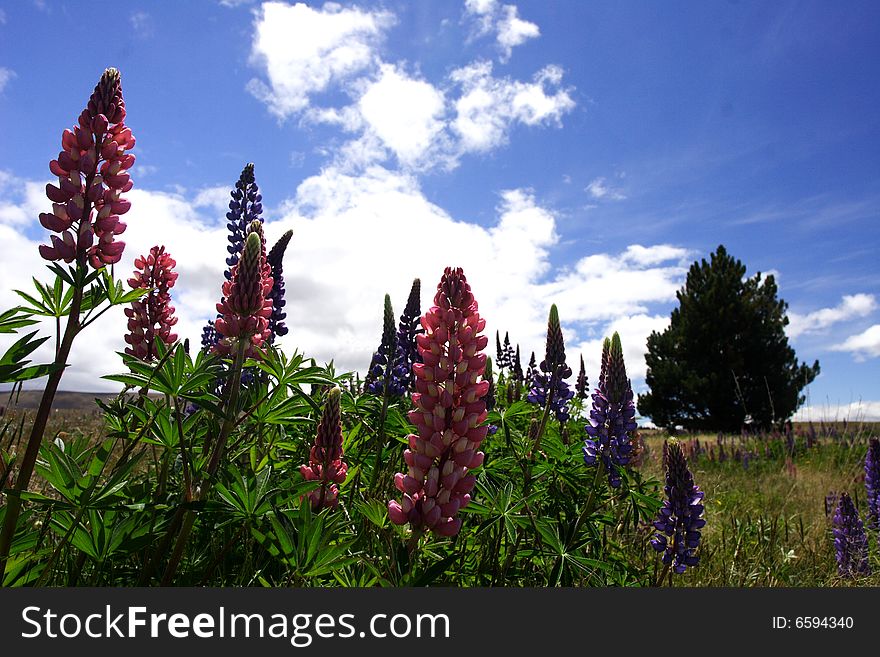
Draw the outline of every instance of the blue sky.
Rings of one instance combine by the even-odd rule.
[[[549,304],[558,303],[571,360],[582,352],[595,382],[600,341],[610,330],[620,330],[635,388],[643,390],[645,337],[664,327],[689,264],[722,243],[753,272],[774,272],[793,321],[788,332],[801,360],[821,362],[822,374],[810,387],[808,416],[880,417],[880,315],[877,254],[880,249],[880,5],[873,2],[506,2],[502,0],[357,3],[160,2],[91,3],[0,1],[0,234],[2,249],[0,307],[16,303],[9,289],[26,286],[39,265],[35,246],[46,239],[36,215],[49,207],[42,190],[63,129],[72,125],[105,66],[119,67],[137,156],[123,274],[136,255],[161,242],[177,257],[180,274],[175,295],[181,335],[195,340],[212,311],[222,277],[225,203],[244,163],[255,162],[270,240],[291,227],[295,235],[285,261],[291,332],[282,344],[347,369],[365,369],[380,333],[382,295],[387,292],[400,313],[413,276],[422,278],[424,309],[445,265],[463,265],[493,336],[498,328],[529,351],[541,351]],[[95,390],[108,387],[98,377],[117,370],[124,322],[120,311],[84,336],[61,387]]]

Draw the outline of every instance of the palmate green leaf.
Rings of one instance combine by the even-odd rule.
[[[21,307],[17,307],[0,313],[0,333],[15,333],[18,329],[38,323],[38,320],[31,319],[31,314]]]

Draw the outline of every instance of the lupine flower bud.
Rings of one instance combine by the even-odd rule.
[[[272,314],[269,319],[270,343],[276,338],[287,334],[288,330],[283,321],[286,317],[284,310],[286,303],[284,298],[283,257],[287,247],[292,237],[293,231],[289,229],[275,244],[269,252],[267,259],[273,281],[273,286],[269,296],[272,302]]]
[[[420,279],[416,278],[413,282],[407,302],[399,322],[397,334],[397,369],[403,374],[402,379],[408,390],[412,391],[413,385],[412,365],[422,362],[417,347],[416,336],[424,332],[420,325]]]
[[[610,487],[616,488],[620,486],[621,480],[618,468],[628,464],[633,452],[632,435],[637,427],[635,420],[635,406],[630,382],[627,378],[619,335],[615,333],[612,339],[606,339],[603,345],[603,359],[600,372],[599,385],[592,397],[593,401],[589,424],[586,426],[587,438],[583,449],[585,464],[591,467],[597,467],[601,461],[606,470]]]
[[[527,398],[528,402],[543,406],[548,403],[559,421],[563,423],[569,419],[568,402],[574,394],[565,380],[572,375],[571,368],[566,365],[563,338],[557,309],[554,303],[551,307],[549,316],[545,358],[540,365],[541,372],[536,374],[532,382]]]
[[[865,461],[865,480],[867,495],[868,517],[868,526],[875,530],[880,530],[880,439],[874,437],[870,439]]]
[[[119,262],[125,246],[124,242],[115,241],[115,236],[123,233],[127,225],[120,221],[120,216],[129,210],[131,204],[120,195],[130,190],[133,184],[127,171],[135,161],[134,155],[126,152],[134,147],[135,139],[124,122],[126,115],[119,70],[108,67],[102,76],[73,130],[65,130],[62,136],[62,150],[57,159],[50,162],[50,170],[59,180],[59,186],[48,184],[46,188],[47,197],[53,202],[53,213],[41,213],[39,219],[44,227],[61,236],[51,235],[52,246],[40,245],[39,252],[44,259],[52,261],[62,260],[68,263],[81,259],[87,260],[94,269]]]
[[[511,345],[508,332],[506,332],[502,347],[504,354],[504,364],[508,369],[512,370],[514,365],[514,360],[515,356],[514,351]]]
[[[339,484],[344,483],[347,473],[347,465],[343,460],[343,442],[341,421],[340,400],[341,390],[335,386],[328,393],[314,444],[310,451],[309,463],[300,467],[300,472],[307,481],[321,481],[321,487],[310,492],[309,497],[314,511],[324,507],[336,508],[338,504]]]
[[[531,389],[538,375],[538,370],[534,350],[531,354],[530,360],[528,365],[524,383],[525,383],[526,388]]]
[[[267,262],[261,222],[255,220],[250,225],[240,261],[234,265],[231,279],[224,282],[222,288],[222,301],[216,305],[219,315],[215,323],[216,330],[222,336],[214,348],[214,353],[225,356],[235,354],[238,343],[246,342],[245,357],[259,358],[262,354],[261,347],[269,337],[268,322],[272,312],[272,301],[269,297],[273,284],[270,267]]]
[[[518,383],[522,383],[524,379],[524,374],[521,362],[520,351],[519,345],[517,345],[515,352],[513,364],[512,369],[512,379]]]
[[[403,396],[406,392],[406,366],[398,361],[397,334],[394,327],[394,315],[389,295],[386,294],[384,299],[383,330],[381,341],[378,349],[373,355],[369,369],[366,376],[364,386],[366,391],[377,396],[388,394],[395,397]]]
[[[232,269],[238,262],[241,254],[248,229],[252,221],[258,220],[262,223],[262,198],[255,180],[253,163],[248,163],[244,168],[232,192],[227,215],[229,233],[227,250],[230,255],[226,260],[228,268],[225,274],[226,279],[230,281],[232,274]]]
[[[136,258],[134,263],[136,268],[128,283],[134,289],[150,289],[149,293],[140,300],[132,302],[130,307],[123,310],[128,318],[128,333],[124,339],[130,346],[126,348],[125,352],[142,360],[152,360],[156,355],[155,342],[157,338],[167,345],[174,343],[178,335],[171,333],[171,329],[178,321],[174,314],[174,307],[170,305],[171,298],[169,290],[175,284],[178,274],[172,271],[177,264],[163,246],[153,246],[148,255]]]
[[[496,365],[498,366],[499,370],[503,370],[506,366],[506,351],[503,349],[500,337],[500,332],[496,330]]]
[[[417,427],[418,433],[408,435],[409,448],[403,453],[409,472],[395,475],[395,486],[403,495],[401,501],[391,500],[388,505],[389,519],[399,525],[409,523],[415,531],[430,530],[439,536],[457,535],[462,524],[457,512],[469,503],[476,476],[469,472],[482,464],[484,456],[478,449],[488,430],[484,423],[487,415],[485,399],[490,383],[481,379],[487,357],[482,352],[489,340],[479,333],[486,327],[478,312],[478,305],[460,268],[446,268],[434,298],[434,304],[420,320],[425,332],[417,337],[418,349],[423,361],[414,365],[415,389],[412,398],[414,408],[409,414],[410,421]]]
[[[868,546],[866,533],[855,506],[847,492],[842,492],[840,496],[833,520],[833,533],[838,572],[841,577],[854,578],[860,575],[869,575],[871,571],[868,561]]]
[[[583,355],[580,355],[580,368],[575,387],[576,389],[578,398],[582,399],[586,399],[588,394],[588,381],[585,370]]]
[[[707,523],[702,517],[704,509],[702,502],[703,494],[695,484],[680,445],[677,441],[671,439],[664,443],[663,456],[666,472],[664,489],[666,497],[653,525],[657,532],[651,541],[651,546],[656,550],[663,553],[661,559],[665,565],[671,565],[675,573],[683,573],[687,567],[698,566],[699,558],[695,553],[701,538],[700,529]]]

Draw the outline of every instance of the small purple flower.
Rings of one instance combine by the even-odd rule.
[[[880,439],[874,437],[870,439],[865,461],[865,481],[867,493],[868,517],[868,526],[875,530],[880,530]]]
[[[407,302],[399,321],[397,336],[397,345],[396,366],[402,375],[402,379],[407,390],[412,391],[414,381],[412,371],[412,366],[417,363],[421,363],[422,359],[418,351],[416,337],[424,332],[420,322],[421,317],[420,304],[420,279],[416,278],[413,282]]]
[[[385,294],[383,324],[383,332],[379,347],[372,357],[371,363],[365,379],[364,386],[365,391],[378,396],[383,396],[387,394],[394,397],[402,397],[406,392],[407,388],[406,384],[407,368],[398,358],[397,341],[397,334],[394,327],[394,317],[389,294]]]
[[[220,339],[220,335],[217,333],[214,321],[210,319],[204,327],[203,326],[201,341],[202,351],[210,352]]]
[[[267,256],[267,261],[270,266],[273,284],[269,297],[272,301],[272,314],[269,319],[269,328],[270,332],[269,343],[273,343],[276,337],[287,335],[288,330],[283,321],[286,317],[284,310],[286,303],[284,298],[283,257],[287,247],[292,237],[293,231],[289,229],[272,247]]]
[[[606,339],[603,345],[603,355],[598,387],[592,397],[593,401],[589,424],[585,427],[588,437],[583,448],[585,465],[596,467],[601,463],[606,470],[610,487],[616,488],[620,486],[621,480],[618,468],[628,464],[633,451],[632,436],[637,427],[635,420],[635,408],[630,380],[627,378],[619,334],[615,333],[611,339]]]
[[[663,456],[666,472],[664,492],[667,496],[653,524],[657,532],[650,543],[655,550],[662,553],[661,561],[678,574],[684,573],[687,568],[697,566],[700,558],[695,553],[701,538],[700,529],[707,523],[703,517],[704,507],[702,501],[704,494],[695,484],[680,445],[677,441],[671,439],[664,443]]]
[[[860,575],[869,575],[871,571],[868,561],[868,547],[867,538],[863,524],[849,495],[845,491],[840,496],[833,520],[833,533],[838,572],[841,577],[854,578]]]
[[[568,402],[575,395],[565,380],[572,375],[572,369],[566,365],[563,338],[557,309],[554,303],[551,307],[549,316],[545,358],[540,365],[540,372],[535,373],[526,401],[543,407],[549,404],[557,419],[563,423],[569,419]]]
[[[231,200],[229,204],[229,211],[226,216],[230,233],[228,237],[229,245],[226,249],[230,255],[226,260],[228,267],[225,273],[226,280],[231,280],[232,270],[239,260],[250,224],[255,220],[262,222],[262,198],[255,180],[253,163],[248,163],[244,168],[234,189],[231,193]]]

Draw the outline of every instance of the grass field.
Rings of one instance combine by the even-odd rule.
[[[679,435],[697,485],[705,492],[706,524],[700,549],[701,564],[673,580],[675,586],[789,587],[880,586],[880,560],[876,532],[868,532],[873,575],[854,580],[837,577],[830,521],[835,506],[834,493],[849,491],[864,518],[864,460],[868,438],[879,434],[877,424],[834,424],[818,426],[795,425],[793,433],[756,436]],[[68,441],[82,434],[96,442],[104,433],[102,417],[88,395],[69,400],[53,412],[46,435]],[[648,488],[662,494],[662,443],[668,435],[655,429],[641,432],[645,447],[638,467]],[[34,412],[24,407],[7,408],[0,420],[0,442],[8,451],[16,449],[16,437],[25,433]],[[645,522],[635,531],[619,531],[614,534],[632,560],[656,563],[656,555],[646,545],[652,529]],[[44,493],[51,492],[39,477],[32,486]],[[580,445],[572,444],[570,452],[576,454]]]

